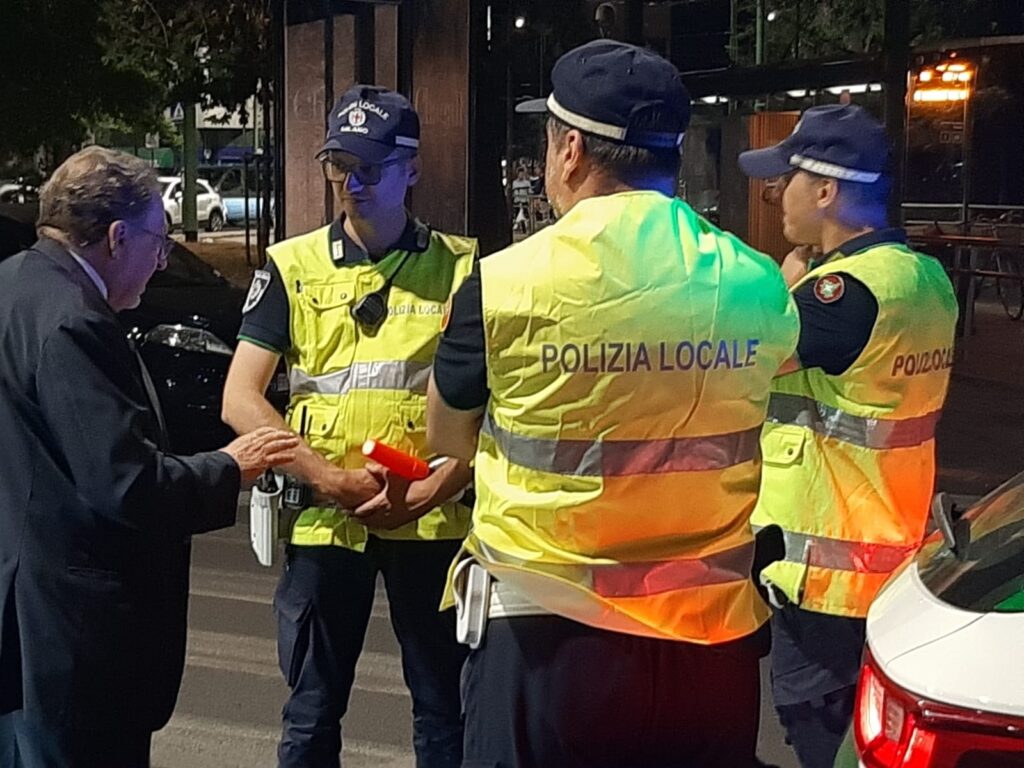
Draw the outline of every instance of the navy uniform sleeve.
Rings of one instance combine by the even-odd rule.
[[[869,341],[878,315],[878,302],[864,283],[845,273],[832,273],[842,277],[843,293],[837,300],[823,301],[818,295],[815,280],[807,281],[793,293],[799,312],[801,328],[797,352],[801,365],[805,368],[819,367],[828,375],[842,375],[861,354]]]
[[[478,262],[470,275],[454,295],[448,325],[443,334],[436,353],[433,370],[436,386],[442,398],[450,407],[460,410],[472,410],[486,405],[490,394],[487,386],[485,340],[483,320],[480,270]]]
[[[291,348],[290,329],[290,316],[288,299],[279,270],[274,262],[269,260],[265,269],[256,271],[243,308],[243,316],[238,338],[282,355]]]

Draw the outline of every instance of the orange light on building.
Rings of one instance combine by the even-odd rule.
[[[912,79],[912,89],[911,98],[913,102],[925,104],[936,104],[967,101],[971,94],[971,85],[975,72],[974,65],[969,62],[960,61],[956,62],[947,61],[919,71]]]
[[[970,92],[969,89],[929,89],[915,91],[912,99],[916,102],[934,103],[964,101],[968,98]]]

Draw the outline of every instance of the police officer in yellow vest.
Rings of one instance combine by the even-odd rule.
[[[327,140],[317,156],[341,206],[341,216],[330,225],[271,246],[267,268],[256,273],[244,310],[239,344],[226,383],[223,418],[240,433],[283,422],[263,395],[282,355],[288,364],[291,392],[287,424],[304,435],[308,447],[288,471],[304,479],[341,508],[310,508],[298,516],[287,551],[287,564],[275,597],[280,665],[292,693],[283,711],[284,729],[277,756],[283,768],[339,766],[340,731],[370,615],[378,572],[384,576],[393,625],[402,648],[403,673],[413,696],[414,744],[420,768],[455,768],[461,764],[462,731],[458,681],[464,651],[455,641],[453,611],[438,612],[448,565],[468,530],[469,509],[450,501],[471,478],[467,462],[448,461],[425,480],[409,484],[364,461],[359,448],[367,438],[378,439],[407,452],[425,456],[425,403],[427,382],[446,303],[471,271],[477,242],[437,232],[407,214],[404,203],[408,188],[418,181],[419,120],[410,103],[399,94],[369,85],[347,90],[330,114]]]
[[[804,768],[830,768],[852,712],[867,609],[887,577],[921,542],[928,517],[934,479],[934,433],[949,382],[957,308],[951,285],[938,261],[908,249],[903,231],[886,227],[889,143],[883,127],[859,106],[815,106],[804,113],[793,133],[778,146],[740,154],[740,165],[749,176],[776,179],[772,184],[781,195],[785,237],[798,246],[783,265],[802,319],[798,354],[774,383],[761,445],[764,463],[760,496],[752,520],[756,530],[778,525],[785,543],[785,558],[764,568],[761,577],[781,610],[774,613],[772,660],[774,702]]]
[[[672,64],[638,47],[603,39],[581,46],[560,58],[552,72],[553,94],[538,106],[547,111],[547,194],[561,220],[520,243],[486,258],[458,293],[435,363],[428,407],[428,438],[438,451],[475,461],[477,500],[466,560],[456,567],[468,638],[477,642],[464,671],[465,764],[527,767],[678,766],[754,766],[759,704],[758,671],[768,613],[751,580],[753,538],[749,523],[761,474],[757,446],[772,377],[795,349],[799,321],[775,263],[719,230],[673,196],[691,101]],[[476,601],[487,575],[493,578],[481,604]],[[485,610],[490,623],[473,622]]]

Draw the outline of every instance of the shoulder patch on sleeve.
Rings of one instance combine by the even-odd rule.
[[[249,312],[260,302],[271,282],[271,272],[264,270],[256,270],[253,275],[253,279],[242,310],[243,314]]]
[[[845,282],[842,276],[838,274],[830,274],[822,277],[817,280],[814,285],[814,294],[818,301],[824,304],[831,304],[841,299],[845,292]]]

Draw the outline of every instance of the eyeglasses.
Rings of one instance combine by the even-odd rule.
[[[795,175],[795,170],[782,176],[771,178],[766,181],[761,193],[762,201],[772,204],[776,204],[780,203],[784,192],[789,183]]]
[[[395,158],[374,164],[366,163],[347,163],[340,160],[327,157],[321,161],[324,177],[331,182],[346,182],[350,174],[354,176],[362,186],[372,186],[377,184],[381,181],[383,169],[388,166],[401,162],[406,158]]]
[[[175,242],[167,233],[155,232],[144,227],[138,226],[137,229],[146,234],[152,237],[157,238],[161,241],[161,258],[166,259],[173,248],[175,244]]]

